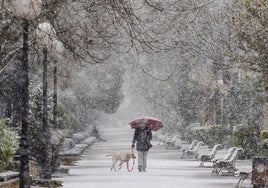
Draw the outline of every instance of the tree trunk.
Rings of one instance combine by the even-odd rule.
[[[31,184],[30,180],[29,169],[29,153],[28,132],[28,119],[29,99],[29,87],[28,66],[28,53],[29,49],[28,40],[29,22],[25,20],[23,24],[23,54],[22,56],[23,68],[24,86],[22,90],[22,95],[21,114],[21,125],[22,127],[21,132],[20,153],[20,164],[21,162],[20,171],[20,188],[30,188],[30,184]]]
[[[264,129],[268,130],[268,70],[267,70],[266,71],[265,70],[263,74],[264,90]]]

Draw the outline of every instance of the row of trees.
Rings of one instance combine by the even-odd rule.
[[[153,55],[148,55],[146,61],[148,66],[149,74],[154,71],[162,71],[158,84],[155,84],[155,88],[142,87],[144,93],[151,93],[149,101],[155,101],[155,110],[161,107],[156,103],[165,104],[169,107],[172,112],[174,109],[186,124],[185,126],[194,121],[203,124],[249,124],[263,130],[267,124],[263,119],[266,115],[264,107],[266,103],[267,99],[265,92],[267,93],[267,80],[266,76],[267,63],[265,50],[267,50],[267,45],[265,45],[267,40],[267,25],[265,25],[267,14],[267,5],[265,1],[241,1],[237,2],[223,1],[220,3],[213,3],[197,11],[202,11],[188,27],[183,30],[191,37],[184,37],[187,39],[179,49],[173,49],[167,52],[157,53]],[[169,71],[172,75],[170,77],[164,76],[168,80],[160,80],[163,75],[168,68],[164,67],[169,58],[173,60],[169,62],[169,68],[172,67]],[[152,64],[157,64],[158,67],[149,69]],[[164,53],[166,57],[164,62],[161,58]],[[251,36],[241,36],[245,33]],[[156,63],[159,58],[161,63]],[[167,90],[171,91],[167,96]],[[180,34],[178,38],[183,39]],[[255,12],[256,18],[252,12]],[[246,21],[251,18],[250,22]],[[182,54],[182,49],[185,49]],[[165,88],[166,90],[158,89]]]
[[[184,138],[190,136],[183,134],[189,125],[194,122],[198,122],[202,125],[222,125],[226,128],[225,133],[232,134],[233,127],[240,124],[247,126],[252,132],[253,138],[248,142],[253,145],[245,147],[251,148],[258,145],[259,139],[260,131],[267,128],[267,61],[267,33],[267,1],[226,1],[218,4],[214,3],[203,8],[204,13],[199,15],[191,25],[188,34],[193,34],[181,48],[191,48],[182,56],[178,56],[179,52],[169,51],[169,58],[173,55],[171,52],[175,53],[174,61],[177,61],[171,72],[174,72],[170,78],[161,82],[150,88],[144,87],[144,95],[153,89],[154,90],[148,98],[149,102],[154,104],[154,109],[159,109],[160,114],[164,107],[169,114],[173,114],[177,112],[177,117],[182,119],[178,123],[169,121],[170,117],[164,114],[163,117],[169,126],[171,132],[178,131]],[[259,149],[250,150],[250,156]],[[229,139],[229,135],[225,134],[225,139]],[[175,57],[186,57],[182,60]],[[167,90],[173,91],[167,95]]]

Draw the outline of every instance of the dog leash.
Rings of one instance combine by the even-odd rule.
[[[129,171],[133,171],[135,162],[135,159],[133,159],[133,164],[131,169],[129,169],[129,163],[127,161],[127,170]]]
[[[127,162],[127,170],[129,171],[133,171],[135,162],[135,159],[133,159],[133,164],[131,169],[129,169],[129,162]],[[133,148],[131,148],[132,150],[132,155],[134,155]]]

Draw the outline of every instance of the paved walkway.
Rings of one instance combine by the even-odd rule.
[[[107,127],[103,129],[103,138],[108,140],[105,142],[98,142],[85,152],[80,161],[77,162],[75,166],[70,167],[69,175],[60,178],[63,182],[63,187],[66,188],[107,188],[121,187],[136,188],[142,187],[151,188],[162,188],[160,187],[175,188],[234,188],[238,180],[238,177],[226,176],[218,176],[211,173],[212,168],[204,167],[198,167],[199,161],[179,160],[180,153],[179,151],[171,150],[165,150],[163,146],[156,141],[153,141],[153,147],[148,155],[148,165],[147,172],[138,172],[136,163],[133,172],[128,172],[125,163],[121,170],[117,172],[110,171],[111,162],[111,158],[104,155],[108,153],[118,151],[130,151],[131,142],[134,131],[128,127],[115,128]],[[237,167],[248,171],[250,167],[249,161],[237,161]],[[250,182],[245,182],[245,186],[250,187]],[[207,152],[207,149],[203,147],[203,152]],[[132,161],[130,161],[130,166],[132,165]],[[222,151],[223,154],[226,151]]]

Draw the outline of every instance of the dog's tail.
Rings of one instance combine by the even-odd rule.
[[[112,154],[107,154],[104,156],[112,156]]]

